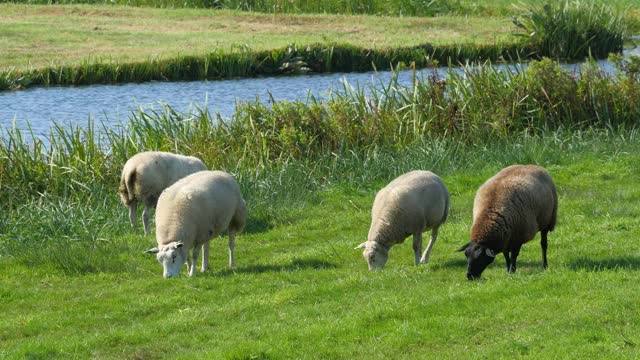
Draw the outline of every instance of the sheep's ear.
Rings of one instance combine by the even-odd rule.
[[[176,249],[179,248],[183,247],[185,245],[181,242],[177,242],[179,243],[176,243],[175,247]]]
[[[470,242],[466,244],[457,249],[456,251],[460,252],[465,250],[470,246]]]
[[[145,254],[155,254],[159,252],[159,249],[156,247],[153,248],[146,251],[145,250]]]
[[[487,255],[493,258],[497,257],[496,256],[495,252],[492,249],[486,248],[485,252],[486,254]]]
[[[361,249],[366,247],[366,242],[364,242],[360,244],[353,249]]]

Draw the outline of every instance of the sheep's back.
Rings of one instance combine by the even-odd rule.
[[[488,233],[493,226],[501,229],[493,230],[507,238],[518,237],[517,241],[524,242],[531,240],[539,230],[552,230],[555,224],[557,208],[557,196],[554,183],[550,175],[544,168],[533,165],[514,165],[504,169],[484,183],[479,189],[474,200],[472,237],[482,237],[483,232]]]
[[[438,176],[428,171],[413,171],[402,175],[395,179],[377,193],[372,210],[372,221],[369,235],[369,239],[375,238],[376,234],[382,232],[401,231],[397,236],[404,236],[438,225],[445,221],[449,204],[449,193]]]
[[[201,171],[181,179],[166,189],[160,196],[156,212],[156,231],[158,242],[164,244],[174,241],[185,241],[189,238],[196,242],[201,242],[226,230],[236,210],[243,202],[238,184],[232,176],[226,173],[218,171]]]
[[[123,172],[135,171],[138,177],[135,183],[134,194],[137,198],[144,199],[147,197],[152,197],[157,198],[163,190],[174,183],[178,180],[186,176],[199,171],[206,170],[204,163],[198,158],[165,152],[149,151],[151,152],[144,152],[134,155],[125,165]]]

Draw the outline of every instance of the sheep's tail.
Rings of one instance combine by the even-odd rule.
[[[125,171],[122,176],[119,189],[119,193],[122,201],[125,205],[131,204],[134,200],[134,185],[136,178],[137,173],[135,168],[131,171]]]
[[[233,229],[237,234],[243,231],[246,224],[247,211],[246,206],[244,200],[241,199],[239,204],[233,217],[229,228]]]
[[[440,224],[442,224],[446,222],[448,218],[450,207],[450,196],[447,190],[447,194],[448,196],[446,198],[445,205],[444,214]]]

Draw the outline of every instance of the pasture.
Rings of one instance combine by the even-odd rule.
[[[496,69],[489,63],[448,73],[447,78],[427,75],[404,89],[395,78],[373,90],[345,84],[326,100],[309,97],[306,101],[240,104],[227,122],[203,109],[183,115],[166,106],[162,111],[136,112],[118,126],[106,126],[91,119],[82,125],[55,123],[45,137],[14,127],[0,128],[0,358],[55,359],[83,358],[132,359],[180,358],[259,359],[587,358],[636,359],[640,356],[640,315],[637,297],[640,256],[640,134],[637,123],[640,112],[640,58],[612,57],[618,73],[608,74],[588,63],[581,74],[563,70],[556,61],[546,59],[529,63],[527,68]],[[199,55],[218,48],[252,57],[253,49],[268,51],[291,43],[349,41],[352,46],[411,46],[425,41],[457,47],[458,40],[478,45],[515,41],[504,0],[477,12],[456,10],[434,18],[358,16],[347,24],[341,15],[276,14],[172,7],[148,1],[148,7],[0,4],[0,73],[0,87],[9,88],[31,78],[15,76],[17,69],[40,68],[48,77],[63,67],[75,79],[95,62],[153,63],[149,58]],[[212,239],[210,272],[165,280],[155,258],[143,252],[155,245],[154,224],[150,235],[134,234],[117,192],[120,172],[128,156],[151,148],[198,156],[210,167],[235,174],[248,207],[248,224],[235,243],[236,268],[228,268],[226,237]],[[536,164],[546,167],[556,182],[559,198],[558,225],[549,236],[548,269],[542,270],[539,235],[521,249],[516,274],[507,274],[501,254],[478,281],[467,281],[465,255],[454,250],[468,241],[474,192],[486,179],[510,164]],[[432,170],[442,178],[451,195],[451,209],[427,265],[414,266],[410,239],[392,248],[384,271],[370,272],[356,245],[366,240],[374,194],[396,176],[414,169]],[[637,17],[637,8],[628,8],[624,20]],[[155,70],[142,64],[140,75]],[[631,5],[625,0],[618,0],[615,7]]]
[[[381,153],[366,159],[346,156],[337,160],[348,173],[316,172],[299,181],[295,163],[261,181],[272,196],[258,197],[243,183],[250,210],[248,228],[236,243],[236,269],[228,269],[225,238],[213,239],[210,273],[164,281],[159,263],[142,252],[154,244],[154,236],[132,235],[125,208],[118,201],[115,189],[94,187],[79,200],[43,197],[6,214],[2,226],[4,255],[0,260],[0,356],[8,358],[182,358],[197,357],[246,359],[253,358],[453,358],[574,357],[637,358],[640,335],[635,284],[640,266],[638,168],[640,144],[637,131],[559,131],[464,147],[452,142],[418,144],[400,153]],[[481,281],[466,281],[464,256],[454,250],[468,240],[473,196],[478,186],[500,168],[513,163],[537,163],[546,167],[555,179],[559,194],[559,223],[550,236],[548,271],[541,268],[539,236],[522,249],[517,274],[508,275],[501,256],[486,270]],[[415,168],[432,169],[441,175],[453,197],[449,221],[442,227],[429,264],[414,267],[410,240],[392,249],[385,271],[369,272],[361,254],[352,248],[366,238],[373,194],[394,175]]]

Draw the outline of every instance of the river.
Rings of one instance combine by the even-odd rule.
[[[185,112],[193,111],[194,107],[205,108],[212,113],[218,113],[224,118],[229,118],[234,112],[237,102],[253,101],[257,99],[267,103],[270,99],[291,101],[300,99],[304,100],[310,95],[320,98],[326,98],[332,89],[340,89],[343,81],[363,87],[387,83],[393,74],[387,70],[382,72],[320,74],[284,77],[272,77],[211,81],[169,82],[154,82],[133,84],[38,88],[0,93],[0,129],[6,129],[14,125],[25,132],[30,126],[36,136],[47,135],[54,121],[60,124],[86,124],[89,118],[108,125],[121,123],[125,123],[131,112],[141,108],[147,110],[160,110],[163,103],[178,111]],[[411,85],[413,72],[409,70],[398,73],[399,84]],[[615,72],[614,66],[606,60],[598,61],[599,66],[609,72]],[[625,56],[640,56],[640,47],[625,51]],[[429,76],[435,69],[418,70],[418,76]],[[579,65],[566,64],[565,67],[571,70],[579,69]],[[446,69],[438,69],[441,76],[445,75]],[[462,71],[459,67],[453,71]]]

